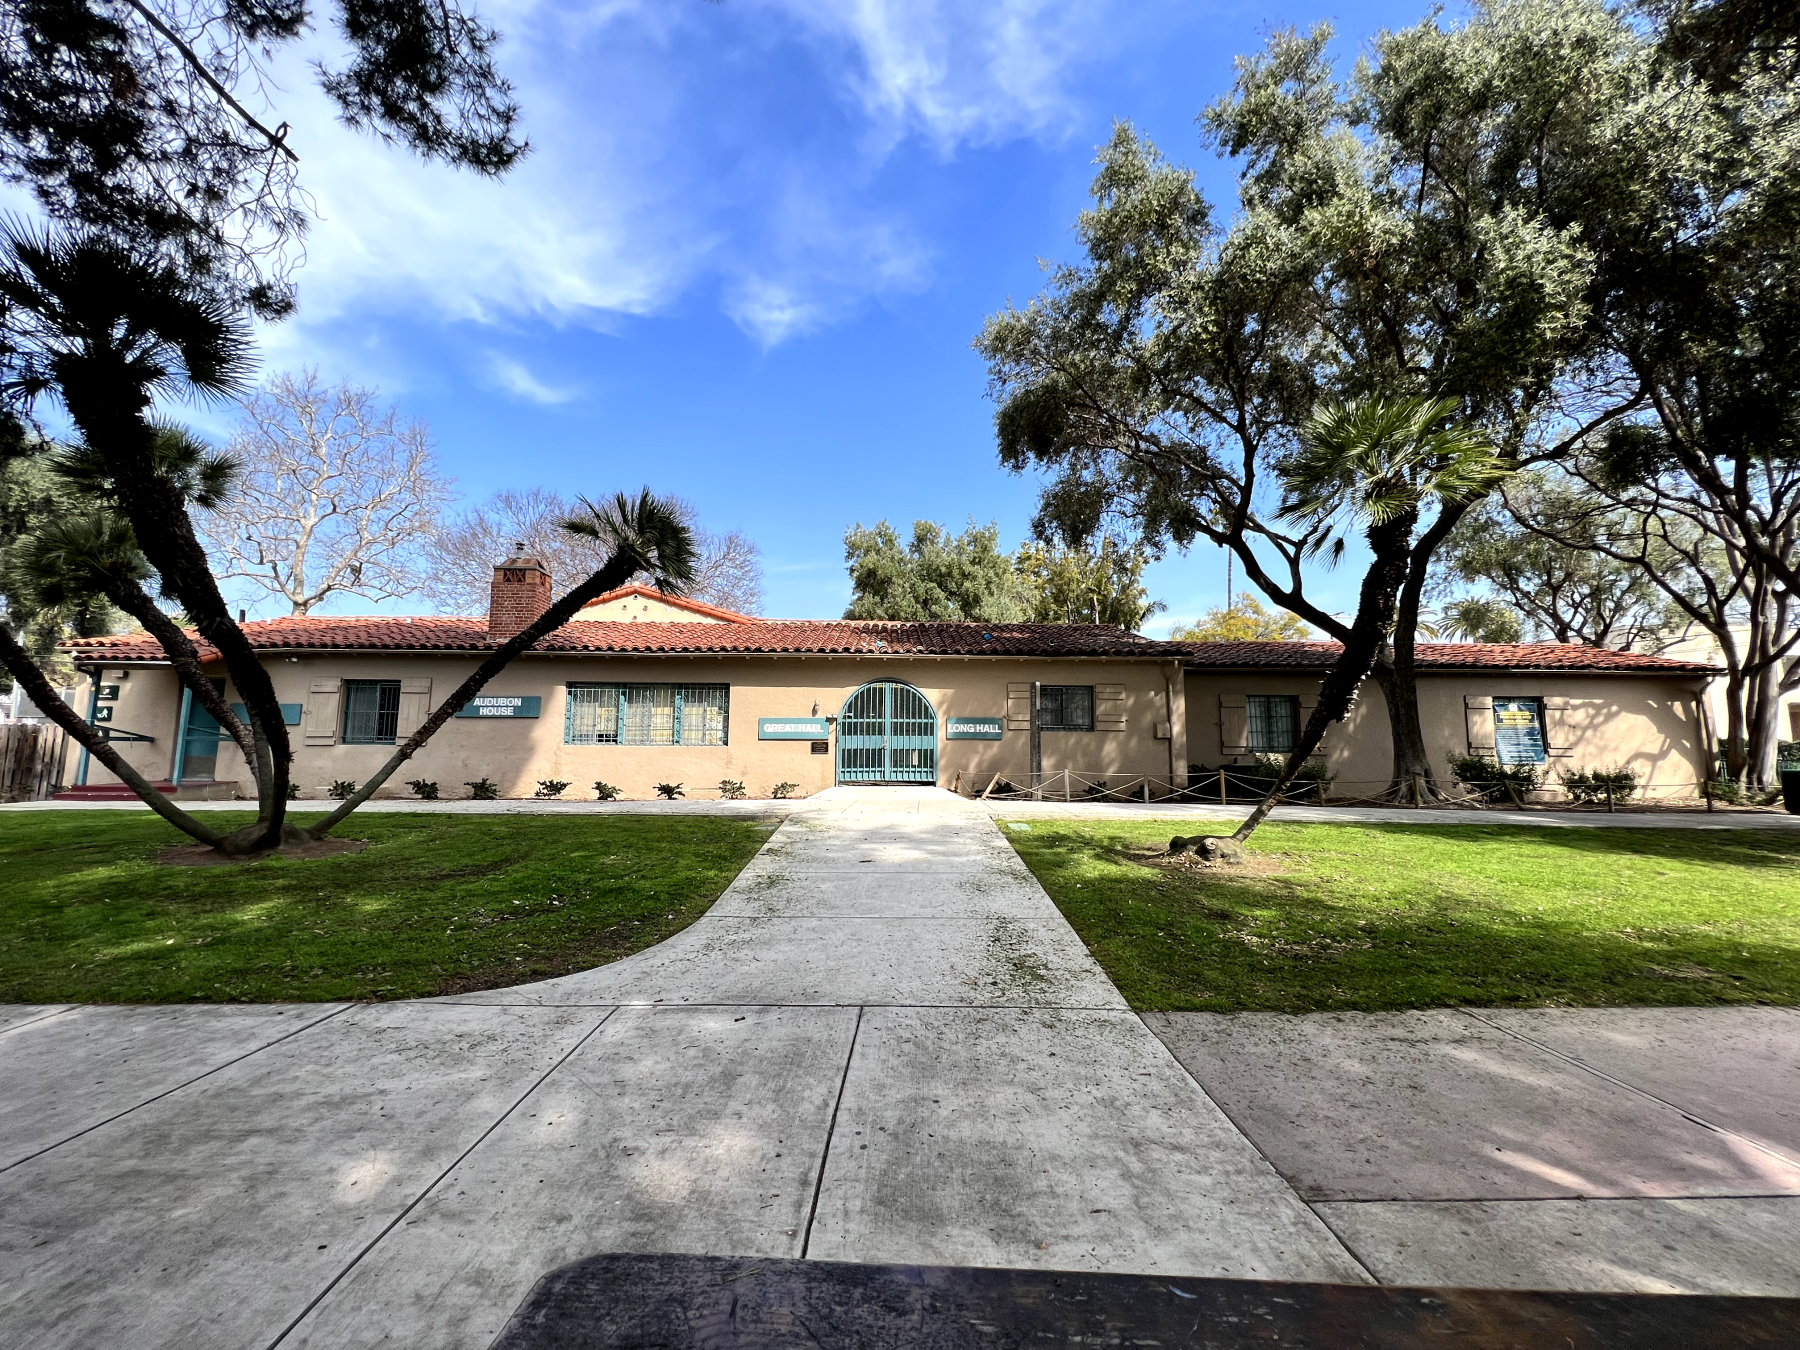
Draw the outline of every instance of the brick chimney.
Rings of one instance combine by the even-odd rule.
[[[490,638],[497,642],[503,642],[517,635],[545,612],[552,603],[552,577],[539,560],[525,554],[525,543],[515,542],[511,556],[495,566],[491,587],[488,629]]]

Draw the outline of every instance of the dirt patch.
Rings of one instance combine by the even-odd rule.
[[[155,856],[159,864],[170,866],[201,867],[251,863],[274,857],[289,859],[308,859],[337,856],[362,852],[368,845],[368,841],[329,838],[289,846],[270,852],[244,857],[227,856],[205,845],[186,845],[166,848]]]
[[[1270,876],[1284,874],[1288,869],[1287,860],[1280,855],[1252,853],[1241,863],[1210,862],[1195,854],[1189,853],[1170,855],[1155,847],[1129,851],[1124,856],[1136,864],[1171,873],[1190,875]]]

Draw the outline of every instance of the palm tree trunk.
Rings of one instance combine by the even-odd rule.
[[[320,838],[362,804],[513,659],[568,621],[587,601],[627,583],[640,567],[635,557],[620,550],[596,573],[548,608],[543,615],[487,657],[395,752],[379,771],[308,831]]]
[[[181,809],[151,785],[142,775],[118,754],[107,738],[62,700],[34,662],[16,640],[8,625],[0,622],[0,661],[38,707],[52,720],[147,803],[150,808],[176,828],[200,842],[215,848],[224,843],[224,838]]]
[[[151,448],[154,432],[146,419],[149,397],[119,351],[108,349],[59,362],[58,381],[64,404],[87,444],[100,454],[114,483],[119,507],[133,527],[140,549],[161,577],[164,591],[187,609],[203,638],[218,650],[253,722],[268,743],[269,780],[259,784],[259,819],[255,828],[260,847],[273,848],[282,842],[291,751],[272,680],[232,617],[194,532],[186,504],[178,488],[156,469]]]

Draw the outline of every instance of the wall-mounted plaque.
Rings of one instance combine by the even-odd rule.
[[[107,705],[102,705],[95,708],[92,723],[110,723],[113,719],[114,707]]]
[[[978,717],[950,716],[945,719],[945,739],[958,740],[965,739],[988,740],[1001,740],[1004,735],[1004,719],[996,717]]]
[[[478,695],[454,715],[459,718],[468,717],[499,718],[536,718],[540,716],[541,696],[491,695]]]
[[[829,737],[830,731],[828,721],[825,717],[805,717],[777,718],[766,717],[758,719],[758,740],[800,740],[811,741]]]
[[[120,696],[120,686],[116,684],[103,684],[98,687],[97,697],[100,701],[117,701]]]

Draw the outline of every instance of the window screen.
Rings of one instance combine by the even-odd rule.
[[[1296,696],[1248,695],[1247,700],[1248,748],[1254,753],[1288,754],[1294,749],[1298,734],[1298,701]]]
[[[1041,686],[1040,729],[1052,731],[1093,731],[1093,686],[1046,686]]]
[[[568,688],[565,742],[578,745],[722,746],[728,744],[729,685],[628,684],[571,684]]]
[[[345,682],[343,742],[348,743],[394,743],[397,737],[400,685],[399,681],[350,680]]]

